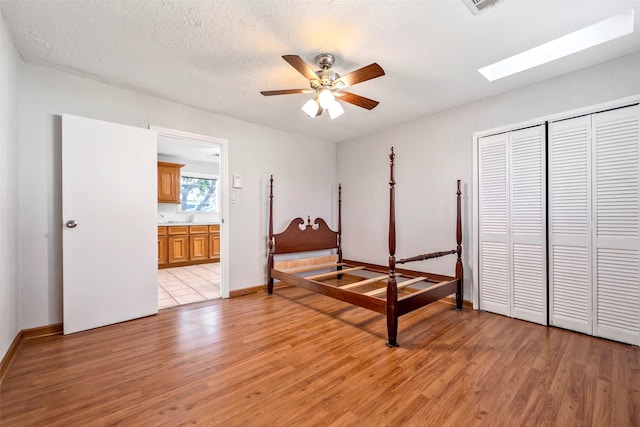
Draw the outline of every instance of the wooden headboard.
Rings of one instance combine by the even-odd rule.
[[[280,254],[320,250],[331,249],[336,249],[339,247],[338,238],[338,232],[332,230],[322,218],[316,218],[312,224],[309,217],[307,223],[301,218],[296,218],[290,222],[288,226],[283,232],[273,235],[273,254]]]
[[[342,259],[341,240],[341,186],[338,187],[338,231],[332,230],[322,218],[316,218],[312,223],[309,216],[305,225],[305,220],[299,217],[291,221],[283,232],[275,234],[273,232],[273,174],[270,178],[269,213],[269,246],[270,264],[272,267],[272,255],[321,250],[336,249],[340,263]]]

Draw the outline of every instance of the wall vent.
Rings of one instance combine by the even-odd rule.
[[[482,12],[499,1],[500,0],[462,0],[466,6],[470,9],[473,14],[476,15]]]

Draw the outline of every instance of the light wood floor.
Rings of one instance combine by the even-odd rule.
[[[21,425],[50,426],[174,426],[192,424],[235,426],[304,426],[308,425],[355,426],[470,426],[474,425],[497,426],[625,426],[640,425],[640,349],[630,346],[472,310],[456,312],[447,304],[437,303],[400,318],[399,349],[385,347],[385,319],[381,315],[296,288],[277,289],[275,295],[256,294],[230,300],[217,300],[168,309],[155,316],[67,336],[55,336],[23,343],[0,388],[0,426]]]

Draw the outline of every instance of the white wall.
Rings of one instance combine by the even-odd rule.
[[[25,63],[21,117],[20,176],[21,181],[20,226],[23,243],[21,256],[25,261],[22,271],[22,288],[25,299],[22,307],[24,328],[53,324],[62,321],[61,217],[60,122],[57,115],[65,113],[141,127],[151,125],[226,139],[229,143],[229,174],[243,175],[243,189],[231,190],[236,201],[230,205],[230,217],[226,219],[230,238],[230,290],[239,289],[265,283],[267,204],[267,178],[271,172],[277,177],[277,189],[275,224],[282,227],[288,218],[308,213],[331,218],[335,181],[335,144],[271,129],[107,85],[66,73]]]
[[[406,257],[428,252],[455,248],[455,179],[463,180],[463,209],[465,285],[465,298],[471,300],[471,255],[470,248],[472,200],[472,136],[474,132],[507,125],[624,97],[640,94],[640,53],[523,88],[506,94],[483,100],[392,127],[382,132],[340,143],[337,150],[337,176],[343,187],[343,237],[345,257],[382,264],[387,264],[388,184],[388,151],[391,146],[396,146],[397,184],[396,212],[398,240],[396,257]],[[454,256],[410,264],[406,268],[454,275]]]
[[[19,259],[18,218],[18,167],[19,127],[19,95],[21,80],[22,60],[17,52],[9,35],[4,19],[0,14],[0,360],[2,360],[13,340],[22,328],[20,317],[21,292],[20,292],[18,271]]]

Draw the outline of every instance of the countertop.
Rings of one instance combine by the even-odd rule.
[[[160,223],[160,222],[156,224],[159,226],[185,226],[210,225],[218,225],[221,223],[217,222],[164,222]]]

